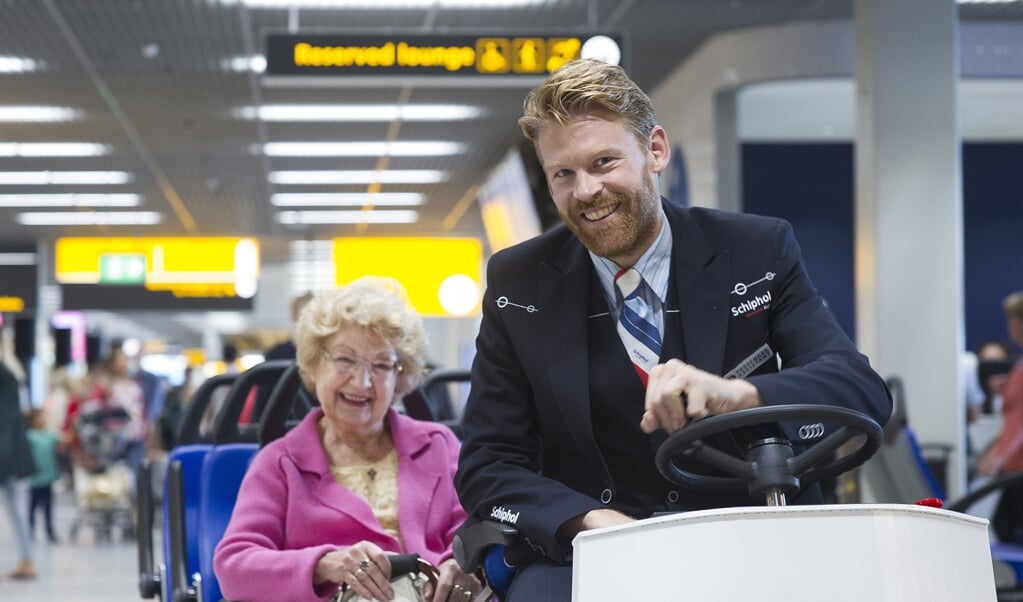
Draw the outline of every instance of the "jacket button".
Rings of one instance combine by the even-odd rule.
[[[676,503],[679,499],[679,493],[675,490],[670,490],[667,496],[667,501],[670,503]]]
[[[611,489],[607,488],[601,492],[601,502],[605,504],[609,504],[613,496]]]

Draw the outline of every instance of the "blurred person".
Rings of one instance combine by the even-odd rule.
[[[0,494],[18,547],[19,563],[14,570],[5,574],[8,578],[21,580],[34,579],[37,575],[34,563],[28,525],[16,499],[16,481],[34,473],[36,469],[22,409],[19,380],[9,366],[9,362],[14,361],[4,351],[0,351],[0,386],[0,460]]]
[[[207,408],[200,423],[200,433],[207,433],[211,431],[220,412],[223,408],[227,398],[229,387],[222,387],[213,391]],[[223,343],[221,353],[221,360],[224,366],[222,374],[231,375],[239,375],[242,371],[238,363],[239,355],[236,345],[230,343]]]
[[[164,451],[171,451],[177,443],[176,436],[185,409],[190,401],[194,392],[193,379],[193,366],[187,366],[184,371],[183,382],[179,385],[170,387],[167,393],[163,409],[157,423],[157,430],[161,446]]]
[[[978,362],[977,367],[978,380],[984,395],[984,400],[982,406],[982,413],[993,414],[1001,411],[1002,400],[1000,390],[1006,381],[1014,363],[1015,354],[1010,343],[999,339],[991,339],[985,341],[978,346],[976,354]]]
[[[53,483],[58,480],[57,449],[60,434],[48,428],[46,414],[42,409],[31,409],[25,417],[29,428],[28,436],[36,469],[26,480],[29,490],[28,520],[30,536],[34,537],[36,510],[42,511],[47,538],[50,543],[58,543],[53,521]]]
[[[124,461],[132,476],[132,494],[134,495],[134,477],[137,468],[145,456],[149,425],[145,413],[145,403],[142,388],[129,372],[129,360],[118,340],[110,345],[109,353],[98,370],[92,376],[88,396],[80,405],[75,427],[80,440],[84,422],[99,421],[95,426],[118,440],[117,459]],[[99,457],[79,445],[78,463],[89,469],[101,469],[111,458]]]
[[[255,395],[247,401],[240,417],[240,423],[246,423],[261,416],[264,408],[272,391],[272,387],[260,386],[255,389]],[[294,360],[296,356],[296,349],[293,337],[289,337],[289,339],[276,344],[265,351],[264,356],[265,361],[280,360]],[[292,299],[290,307],[291,317],[291,327],[293,331],[303,309],[312,298],[312,293],[307,292]],[[303,389],[300,394],[306,395],[310,393]]]
[[[425,335],[421,319],[411,306],[401,286],[394,279],[362,278],[345,286],[317,293],[308,303],[297,324],[295,339],[300,377],[321,403],[296,427],[258,452],[242,482],[232,517],[214,556],[215,571],[225,597],[249,602],[323,600],[345,587],[368,599],[392,600],[390,553],[416,553],[439,568],[441,580],[429,600],[464,602],[481,588],[475,578],[462,572],[451,555],[454,533],[466,517],[452,485],[460,443],[444,424],[417,421],[397,413],[391,406],[419,383],[424,369]]]
[[[967,424],[974,422],[982,412],[985,399],[984,392],[980,381],[978,367],[978,357],[975,352],[967,350],[960,355],[959,362],[960,377],[963,388],[962,398],[965,404]]]
[[[264,356],[265,360],[295,359],[296,355],[296,347],[292,336],[287,340],[279,343],[271,347],[265,352]],[[292,299],[290,307],[291,313],[291,324],[293,330],[298,321],[303,309],[313,297],[312,293],[307,292]]]
[[[1012,370],[1001,388],[1003,421],[1001,430],[996,440],[979,462],[978,471],[982,476],[993,477],[1023,470],[1023,363],[1018,363]],[[1023,545],[1023,483],[1018,483],[1004,488],[992,520],[992,526],[1000,541]],[[1007,295],[1003,303],[1009,337],[1016,345],[1023,346],[1023,290]]]
[[[790,225],[779,219],[672,205],[658,194],[658,175],[669,165],[671,151],[666,131],[657,124],[649,97],[619,67],[586,59],[567,62],[527,96],[518,126],[533,144],[563,225],[493,255],[488,262],[482,317],[463,422],[464,438],[456,484],[462,502],[473,518],[501,520],[516,526],[530,549],[508,591],[508,600],[570,600],[572,540],[579,531],[633,522],[660,513],[753,504],[749,496],[682,491],[657,472],[654,457],[661,442],[689,421],[749,408],[787,404],[830,404],[858,410],[885,425],[893,404],[884,382],[841,329],[811,284]],[[816,484],[790,499],[790,504],[820,503],[824,497]],[[711,445],[741,457],[741,448],[724,436]],[[741,368],[740,377],[724,377]]]

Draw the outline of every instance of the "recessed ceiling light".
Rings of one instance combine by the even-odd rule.
[[[289,225],[342,224],[358,224],[362,223],[381,224],[394,224],[415,223],[418,219],[418,212],[413,210],[381,211],[373,210],[369,211],[341,210],[337,211],[288,211],[278,212],[276,218],[279,223]]]
[[[0,142],[0,156],[11,157],[75,157],[100,156],[109,154],[111,148],[106,145],[95,143],[56,142],[52,143],[26,143]]]
[[[443,182],[446,178],[446,173],[438,170],[362,170],[340,171],[321,170],[319,171],[281,171],[271,172],[268,179],[271,183],[280,185],[297,184],[370,184],[374,183],[387,184],[426,184]]]
[[[88,211],[86,212],[25,212],[17,214],[15,219],[20,224],[28,226],[84,226],[107,225],[113,226],[120,225],[152,225],[159,224],[163,216],[157,212],[110,212]]]
[[[24,58],[9,56],[0,56],[0,73],[20,73],[36,71],[38,67],[38,63],[33,60]]]
[[[25,172],[0,172],[0,185],[92,185],[123,184],[133,181],[133,175],[127,172],[120,171],[27,171]]]
[[[71,193],[67,194],[0,194],[0,207],[133,207],[141,204],[142,198],[139,194],[82,194]]]
[[[76,119],[81,116],[81,111],[74,109],[63,107],[24,105],[26,106],[0,106],[0,122],[64,122]]]
[[[265,105],[257,107],[246,107],[235,111],[238,116],[245,119],[258,119],[265,121],[331,122],[418,121],[455,121],[473,119],[481,116],[484,112],[480,107],[465,105],[439,104],[420,105],[333,105]]]
[[[453,142],[412,141],[414,142],[273,142],[264,145],[264,153],[268,156],[294,156],[298,157],[335,156],[339,157],[362,156],[441,156],[461,154],[464,150],[465,145]]]
[[[245,72],[260,73],[265,72],[267,63],[264,55],[252,55],[250,56],[239,56],[227,60],[222,63],[222,68],[229,71],[245,73]]]
[[[357,9],[407,9],[440,7],[441,8],[485,8],[498,9],[530,6],[542,3],[547,0],[240,0],[246,5],[255,8],[281,8],[294,6],[300,8],[334,8]]]
[[[276,193],[271,196],[271,203],[275,206],[364,206],[368,205],[381,206],[420,205],[424,202],[424,195],[420,193],[376,193],[372,194],[362,193]]]

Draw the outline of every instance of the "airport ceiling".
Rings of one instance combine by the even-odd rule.
[[[405,2],[422,8],[380,9],[385,0],[339,3],[346,6],[316,9],[314,1],[199,0],[0,0],[0,107],[41,106],[70,108],[78,116],[67,122],[0,122],[0,172],[127,172],[130,182],[119,184],[26,184],[28,174],[0,181],[0,195],[138,194],[140,206],[110,208],[110,212],[158,212],[158,225],[49,226],[20,224],[18,213],[89,212],[95,208],[16,208],[17,199],[0,202],[0,241],[42,241],[70,235],[247,235],[263,239],[265,259],[272,259],[282,241],[356,235],[482,235],[482,223],[472,195],[508,149],[522,142],[515,125],[527,86],[485,86],[447,81],[441,86],[422,81],[380,78],[380,83],[336,77],[327,85],[270,85],[265,74],[247,68],[247,57],[263,55],[267,33],[392,33],[478,35],[527,32],[540,36],[601,30],[622,34],[630,74],[649,91],[714,32],[803,20],[851,19],[851,0],[536,0],[510,8],[450,7],[452,0]],[[367,184],[289,186],[269,183],[270,172],[294,170],[375,170],[384,161],[391,170],[438,170],[446,174],[442,182],[423,184],[383,184],[380,192],[418,192],[426,195],[416,209],[419,220],[411,224],[293,225],[280,223],[276,213],[296,209],[271,205],[271,194],[285,192],[367,192]],[[329,103],[469,104],[483,109],[483,115],[465,122],[266,122],[240,116],[239,111],[262,105]],[[460,152],[436,156],[268,157],[260,151],[270,142],[382,142],[441,141],[455,143]],[[105,150],[102,156],[72,157],[37,156],[32,143],[89,142]],[[1023,8],[1018,4],[962,7],[975,19],[1021,19]],[[124,203],[125,197],[78,197],[78,203]],[[502,5],[506,0],[490,0],[475,4]]]
[[[50,241],[62,236],[252,236],[261,239],[264,262],[286,262],[289,241],[368,235],[485,237],[474,193],[507,152],[523,142],[515,125],[528,84],[481,84],[477,78],[434,80],[385,76],[307,81],[269,77],[250,61],[264,54],[268,34],[292,33],[477,36],[582,34],[599,31],[620,34],[630,74],[649,92],[715,32],[802,21],[853,19],[853,0],[527,0],[514,7],[509,0],[350,0],[325,9],[320,0],[0,0],[0,244]],[[271,195],[291,192],[368,193],[373,184],[291,185],[271,182],[271,173],[301,170],[382,170],[442,171],[441,182],[380,185],[379,193],[423,193],[420,205],[379,208],[417,211],[414,223],[301,225],[283,223],[278,215],[298,209],[340,209],[332,206],[275,207]],[[262,105],[384,104],[468,104],[483,111],[469,121],[265,121],[243,115]],[[425,156],[399,152],[355,151],[356,156],[268,156],[267,144],[303,142],[385,142],[452,142],[456,150]],[[151,225],[24,225],[22,214],[69,212],[79,217],[95,211],[157,213],[159,222]],[[1023,21],[1023,3],[961,5],[962,20]],[[71,120],[50,123],[34,108],[30,121],[10,120],[3,110],[26,106],[70,109]],[[66,172],[101,172],[126,182],[82,185],[59,183]],[[40,143],[86,143],[74,152],[99,148],[100,156],[54,156]],[[60,204],[72,193],[75,207],[22,207],[25,197]],[[46,184],[27,183],[40,177]]]

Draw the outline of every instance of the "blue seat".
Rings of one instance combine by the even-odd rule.
[[[174,565],[175,553],[171,548],[172,532],[180,536],[181,549],[176,552],[182,560],[182,575],[192,575],[198,568],[198,554],[196,524],[199,502],[199,483],[204,457],[213,444],[199,434],[199,423],[215,390],[230,386],[236,375],[221,375],[210,378],[202,384],[193,396],[180,425],[177,439],[179,443],[167,457],[168,469],[163,482],[162,507],[163,559],[159,566],[154,562],[152,536],[153,523],[151,505],[154,499],[149,463],[140,468],[138,483],[140,504],[144,502],[148,507],[139,509],[138,539],[140,591],[141,598],[150,599],[162,588],[162,600],[175,600],[174,580],[170,577],[180,568]],[[175,471],[169,470],[173,464]]]
[[[198,570],[201,580],[197,588],[201,590],[201,601],[220,601],[221,591],[213,569],[213,559],[215,548],[223,536],[232,514],[241,482],[250,463],[258,448],[257,443],[232,443],[215,446],[206,454],[202,468],[200,500],[198,506],[197,526],[198,536]]]
[[[199,556],[197,522],[200,504],[200,491],[199,484],[205,458],[212,447],[209,443],[175,447],[168,456],[168,464],[175,463],[180,464],[181,485],[181,513],[180,517],[170,509],[171,495],[165,495],[163,501],[163,559],[173,559],[171,549],[171,537],[167,536],[179,521],[183,535],[185,575],[192,575],[199,567]],[[172,579],[167,579],[164,585],[164,600],[174,600]],[[171,474],[169,470],[164,485],[164,491],[171,491],[168,480]],[[169,574],[170,567],[165,567]]]

